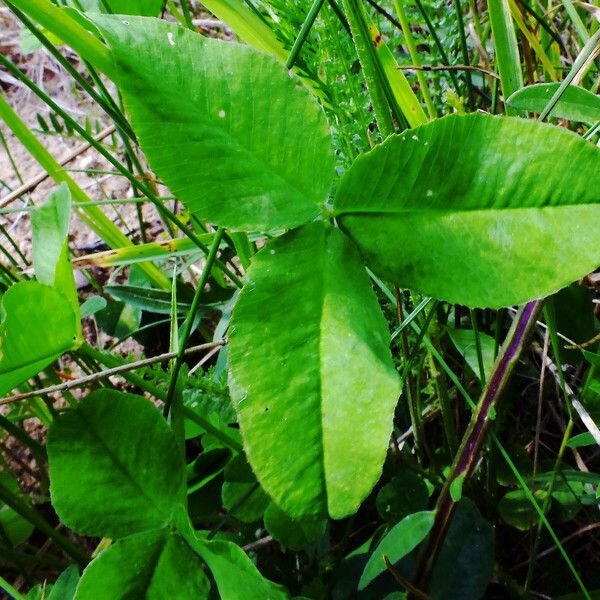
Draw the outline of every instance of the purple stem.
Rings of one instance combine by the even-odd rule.
[[[514,321],[490,378],[484,390],[480,401],[469,423],[454,461],[451,472],[442,489],[436,505],[436,518],[419,563],[415,580],[416,588],[425,591],[457,504],[452,498],[450,491],[452,482],[459,478],[463,478],[463,484],[470,476],[492,421],[490,414],[495,409],[510,378],[526,343],[535,326],[542,304],[541,300],[534,300],[522,307]],[[409,600],[416,598],[409,594]]]

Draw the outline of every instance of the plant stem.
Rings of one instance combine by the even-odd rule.
[[[416,48],[409,22],[406,15],[403,4],[400,0],[394,0],[394,5],[398,16],[405,42],[410,54],[411,60],[415,66],[421,67],[420,58]],[[437,112],[433,102],[426,78],[421,69],[416,69],[416,75],[428,112],[430,118],[433,119],[437,117]]]
[[[15,424],[4,415],[0,414],[0,425],[5,431],[23,444],[28,447],[32,455],[35,459],[40,473],[40,478],[43,484],[43,488],[47,490],[48,479],[48,475],[46,467],[47,457],[45,449],[38,441],[34,439],[23,429]]]
[[[408,399],[409,414],[410,416],[416,450],[423,461],[425,457],[423,442],[424,444],[424,434],[420,411],[418,407],[417,398],[417,390],[412,372],[409,368],[406,373],[406,391]],[[401,292],[397,285],[395,288],[396,303],[398,322],[400,327],[403,325],[404,319],[403,305]],[[401,346],[404,363],[407,365],[410,357],[410,349],[405,328],[401,333]]]
[[[168,391],[163,411],[164,417],[168,416],[174,396],[178,376],[181,369],[185,350],[191,331],[202,293],[214,264],[224,231],[220,226],[215,235],[199,282],[189,311],[182,332],[179,349],[175,360],[175,364],[171,376]]]
[[[29,506],[14,494],[0,481],[0,500],[2,501],[24,518],[31,523],[51,539],[80,565],[85,566],[90,560],[88,555],[59,532],[51,525],[33,508]]]
[[[139,360],[134,362],[112,363],[114,367],[81,378],[63,383],[39,390],[35,390],[12,396],[0,401],[0,406],[44,394],[67,390],[85,385],[113,375],[121,375],[128,371],[176,358],[181,352],[169,352],[153,357]],[[98,351],[94,350],[90,345],[85,344],[77,351],[85,356],[89,356],[106,365],[106,355]],[[203,344],[189,348],[182,354],[187,355],[203,350],[211,349],[216,346],[223,345],[223,339],[216,342]]]
[[[120,230],[97,206],[88,206],[89,198],[85,193],[54,158],[29,129],[26,125],[10,106],[1,93],[0,96],[0,117],[13,132],[17,138],[35,159],[49,174],[55,182],[59,184],[65,182],[68,186],[75,201],[83,205],[77,212],[81,219],[112,248],[119,248],[125,246],[131,246],[132,242]],[[168,289],[169,281],[159,269],[154,264],[142,264],[140,267],[145,273],[159,288]]]
[[[545,516],[549,509],[552,496],[564,454],[574,426],[573,410],[571,404],[570,396],[561,366],[560,347],[556,333],[556,323],[554,307],[554,303],[548,303],[544,309],[544,315],[547,326],[547,334],[549,337],[553,355],[556,365],[560,386],[566,406],[568,417],[568,421],[564,431],[559,450],[553,466],[552,476],[542,506],[542,511]],[[541,537],[543,521],[540,519],[537,524],[531,557],[537,556]],[[532,558],[528,566],[524,587],[527,591],[531,584],[534,572],[535,564],[535,560]],[[545,369],[545,362],[541,367]]]
[[[420,0],[415,0],[415,3],[425,22],[430,34],[431,35],[445,65],[450,65],[451,63],[440,40],[435,28],[428,15],[425,8]],[[454,88],[457,94],[460,95],[460,87],[454,71],[449,71],[449,76],[452,82]]]
[[[13,587],[0,575],[0,588],[4,591],[14,600],[25,600],[25,597],[23,596]]]
[[[54,5],[50,0],[15,0],[13,4],[26,13],[36,22],[47,29],[85,58],[91,61],[110,78],[114,74],[112,57],[108,48],[93,34],[89,31],[67,11]]]
[[[441,411],[443,427],[448,449],[451,455],[456,451],[457,445],[457,438],[453,412],[449,400],[447,383],[444,372],[440,367],[431,351],[428,352],[429,365]],[[439,346],[439,341],[436,334],[429,337],[432,345],[441,355],[441,350]]]
[[[571,69],[540,115],[538,120],[543,121],[550,113],[566,89],[584,66],[596,50],[596,48],[600,42],[600,30],[598,30],[587,42],[575,61]]]
[[[371,39],[366,18],[364,6],[357,0],[344,0],[344,6],[351,29],[354,42],[361,64],[371,99],[381,138],[384,139],[393,133],[395,129],[391,114],[387,96],[385,92],[386,83],[384,75]]]
[[[465,29],[460,0],[454,0],[455,12],[458,26],[461,45],[461,50],[464,64],[466,65],[470,64],[465,33],[464,29]],[[468,105],[472,111],[474,108],[474,98],[471,74],[469,70],[465,70],[465,75],[468,100]]]
[[[207,419],[196,413],[187,407],[183,406],[183,417],[196,423],[208,433],[220,441],[226,446],[239,453],[242,453],[242,446],[237,440],[215,426]],[[158,387],[141,376],[129,370],[121,370],[120,373],[125,380],[164,402],[167,396],[167,392],[164,388]],[[100,363],[113,368],[121,366],[128,367],[137,363],[127,363],[120,356],[101,352],[86,344],[79,349],[80,354],[83,351],[88,356],[92,357]],[[160,359],[172,358],[176,358],[176,353],[169,353],[149,360]],[[191,347],[185,353],[186,355],[196,351],[200,347]],[[210,344],[213,348],[225,342],[223,341]]]
[[[420,560],[415,581],[416,586],[421,590],[425,589],[439,553],[456,506],[456,501],[451,497],[450,489],[453,482],[460,478],[464,481],[471,475],[478,455],[495,414],[496,407],[514,371],[523,350],[536,324],[537,316],[542,308],[542,301],[534,300],[523,307],[516,317],[478,405],[473,414],[455,458],[450,474],[443,487],[436,505],[436,519]]]
[[[294,65],[296,60],[309,33],[324,2],[324,0],[314,0],[314,1],[303,23],[300,31],[296,39],[285,64],[287,69],[291,69]]]

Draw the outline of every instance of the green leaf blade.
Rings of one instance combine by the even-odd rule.
[[[75,348],[80,344],[79,333],[79,324],[70,304],[59,292],[52,288],[34,281],[29,281],[16,284],[9,288],[2,298],[3,321],[0,325],[0,395],[3,395],[42,370],[64,353]]]
[[[593,124],[600,120],[600,97],[585,89],[574,85],[568,85],[548,116],[558,118]],[[543,112],[551,99],[560,87],[562,83],[542,83],[527,86],[515,91],[507,100],[507,104],[514,109],[519,110],[539,113]]]
[[[33,245],[32,251],[34,267],[37,280],[41,283],[51,286],[55,285],[57,265],[68,237],[71,204],[69,190],[65,182],[50,194],[46,203],[35,208],[31,214]]]
[[[77,532],[114,538],[152,528],[161,527],[170,522],[181,493],[183,482],[183,465],[172,432],[156,408],[144,398],[111,390],[101,390],[88,395],[76,408],[64,414],[52,424],[48,437],[48,453],[51,472],[51,495],[53,504],[62,521]]]
[[[181,536],[167,530],[153,530],[136,534],[117,541],[94,560],[85,570],[76,591],[75,600],[125,600],[131,598],[137,598],[149,600],[161,600],[167,598],[175,600],[202,599],[209,597],[210,584],[203,572],[201,562]]]
[[[337,519],[356,511],[379,477],[391,430],[393,412],[399,393],[399,378],[393,366],[389,350],[389,333],[356,250],[340,232],[320,223],[313,223],[277,239],[255,257],[249,276],[250,282],[243,291],[234,312],[230,333],[230,384],[249,460],[261,484],[284,511],[294,518],[320,517],[327,513]],[[360,476],[356,475],[357,465],[361,465]]]
[[[79,303],[75,281],[69,257],[68,238],[71,210],[71,194],[67,184],[63,182],[60,186],[53,191],[43,205],[37,207],[31,212],[32,235],[32,255],[36,277],[39,282],[53,287],[62,294],[70,303],[75,314],[79,314]],[[81,336],[80,329],[77,336]]]
[[[194,532],[188,532],[185,536],[186,540],[195,551],[207,564],[213,576],[218,589],[220,598],[224,600],[246,600],[250,598],[262,598],[270,600],[287,600],[290,596],[283,587],[263,577],[254,564],[242,549],[234,543],[221,540],[206,540],[198,538]]]
[[[424,511],[409,515],[392,528],[386,535],[377,547],[366,564],[359,583],[359,590],[363,590],[379,575],[387,569],[384,559],[385,555],[392,565],[412,551],[428,534],[434,522],[435,513],[430,511]]]
[[[595,249],[593,224],[600,218],[600,199],[591,182],[600,165],[600,150],[570,132],[551,126],[522,120],[474,114],[464,116],[452,115],[387,140],[384,144],[357,160],[342,180],[335,199],[335,211],[342,228],[354,239],[375,272],[401,285],[438,298],[469,306],[498,308],[545,296],[592,271],[600,262],[600,252]]]
[[[333,158],[330,135],[323,112],[297,79],[289,77],[283,66],[272,58],[246,46],[209,39],[160,20],[130,17],[127,21],[108,17],[96,17],[109,42],[118,72],[118,82],[143,149],[154,169],[191,212],[203,220],[238,230],[271,230],[298,225],[316,218],[329,190],[333,175]]]

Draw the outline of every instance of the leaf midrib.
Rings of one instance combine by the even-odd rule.
[[[156,515],[159,512],[155,510],[162,503],[153,498],[148,496],[143,486],[135,479],[131,475],[127,467],[117,456],[93,426],[93,421],[89,421],[84,412],[79,412],[78,417],[83,421],[85,426],[87,426],[87,431],[91,433],[99,442],[102,447],[107,451],[107,453],[119,470],[127,476],[126,480],[132,484],[131,487],[138,491],[143,498],[148,501],[148,508],[153,510]],[[163,517],[162,522],[166,521],[168,517]]]
[[[220,135],[237,150],[238,149],[267,167],[264,172],[271,177],[275,177],[294,193],[305,200],[309,204],[314,204],[317,210],[319,204],[304,191],[300,191],[288,177],[274,170],[272,165],[267,162],[264,156],[254,153],[236,139],[232,137],[226,129],[218,126],[218,122],[211,115],[203,113],[193,100],[191,94],[185,92],[188,108],[185,120],[142,120],[138,120],[138,125],[142,124],[151,127],[158,125],[164,126],[165,122],[184,128],[191,124],[202,123],[207,129],[216,131]],[[148,112],[152,112],[146,102],[142,100],[146,95],[137,91],[147,89],[137,79],[133,79],[136,83],[131,85],[132,78],[126,76],[121,78],[120,86],[123,91],[128,90],[131,97],[127,104],[131,104],[131,100],[143,105]],[[248,57],[247,66],[250,68],[254,66],[253,62],[256,55],[245,50],[245,46],[234,46],[237,52],[241,47],[245,61]],[[212,59],[217,58],[222,59],[218,52],[214,52],[215,46],[210,39],[205,39],[203,46],[208,49]],[[130,64],[115,55],[115,61],[121,74],[129,72]],[[181,114],[177,111],[165,111],[165,116],[170,117]],[[270,68],[271,66],[263,56],[258,56],[257,61],[259,59]],[[186,39],[186,46],[191,50],[193,46],[191,39]],[[147,74],[140,74],[147,80],[151,76]],[[118,38],[118,45],[123,46],[123,40]],[[287,84],[283,78],[281,87]],[[330,173],[330,185],[334,174]],[[160,146],[165,147],[164,138]],[[170,145],[179,147],[179,143]],[[203,73],[205,80],[209,78]],[[123,52],[118,47],[117,52]],[[183,32],[186,37],[187,32]],[[126,59],[130,56],[126,54]],[[124,68],[119,66],[124,64]]]
[[[510,212],[526,212],[538,210],[565,209],[575,209],[583,207],[596,207],[600,208],[600,197],[597,201],[585,202],[579,202],[571,204],[561,204],[557,205],[547,204],[537,206],[519,207],[509,207],[463,208],[456,210],[431,208],[415,206],[409,208],[391,209],[387,210],[379,208],[372,211],[361,209],[354,211],[345,209],[335,213],[335,218],[343,218],[347,216],[362,216],[367,217],[390,216],[399,216],[408,215],[412,213],[416,214],[437,216],[441,217],[446,216],[459,216],[462,214],[497,212],[505,213]]]

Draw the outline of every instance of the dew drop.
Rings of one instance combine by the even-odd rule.
[[[223,118],[227,115],[226,114],[224,110],[220,110],[218,113],[219,118]]]

